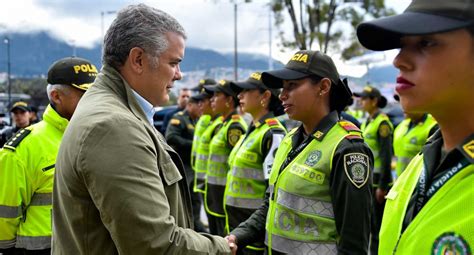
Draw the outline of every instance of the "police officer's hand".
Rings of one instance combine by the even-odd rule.
[[[225,238],[231,250],[232,254],[232,255],[236,255],[237,253],[237,239],[235,235],[229,234],[231,235],[226,236]]]
[[[388,192],[386,190],[379,188],[376,189],[376,194],[375,194],[377,202],[381,204],[382,204],[385,199],[385,195],[386,196]]]

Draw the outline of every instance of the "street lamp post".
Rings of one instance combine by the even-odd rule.
[[[7,86],[8,92],[7,90],[8,96],[8,107],[11,107],[11,64],[10,47],[11,41],[9,37],[5,37],[4,40],[5,45],[6,43],[7,49]],[[10,118],[10,124],[11,122],[11,116]]]
[[[238,51],[237,28],[237,3],[234,3],[234,80],[237,81],[238,81]]]
[[[115,11],[101,11],[101,55],[103,50],[104,36],[104,16],[107,15],[114,14],[117,12]]]

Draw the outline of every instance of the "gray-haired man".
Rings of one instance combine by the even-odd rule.
[[[183,167],[178,154],[167,145],[163,137],[153,126],[154,107],[163,105],[169,100],[168,93],[175,80],[182,79],[179,64],[183,58],[186,38],[184,30],[174,18],[159,10],[141,4],[129,6],[120,11],[106,34],[104,42],[103,61],[104,66],[91,89],[82,98],[66,132],[58,156],[53,199],[53,254],[226,254],[231,252],[224,238],[194,232],[190,199]]]

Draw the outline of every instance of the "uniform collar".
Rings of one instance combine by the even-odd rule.
[[[255,125],[256,129],[257,128],[263,125],[264,123],[265,125],[265,120],[266,120],[270,118],[274,118],[274,114],[272,112],[268,112],[268,113],[261,117]],[[253,125],[254,125],[253,121],[252,124]]]
[[[327,115],[323,118],[311,134],[311,136],[315,139],[319,141],[322,141],[331,128],[338,122],[339,118],[339,117],[336,111],[332,111]],[[296,146],[295,145],[299,144],[303,141],[305,137],[304,132],[304,128],[301,124],[296,133],[292,138],[292,143],[294,148]]]
[[[459,145],[452,150],[448,152],[445,160],[441,159],[441,152],[444,142],[441,131],[437,130],[433,135],[427,142],[423,149],[424,156],[430,160],[426,161],[426,167],[433,171],[441,165],[444,165],[446,160],[452,161],[453,157],[460,160],[462,157],[466,158],[472,165],[474,162],[474,133],[469,136]],[[443,160],[443,162],[439,161]]]
[[[148,121],[152,126],[153,124],[153,115],[154,117],[155,110],[152,104],[150,103],[144,98],[135,91],[136,90],[131,89],[138,103],[145,114]]]
[[[232,116],[237,114],[237,112],[236,111],[232,111],[224,120],[223,118],[223,122],[226,122],[232,119]]]
[[[43,120],[48,123],[50,124],[62,132],[64,132],[69,122],[68,120],[62,117],[55,111],[51,105],[48,105],[45,110],[43,114]]]

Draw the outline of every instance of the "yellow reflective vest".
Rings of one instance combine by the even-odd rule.
[[[408,164],[415,155],[420,152],[427,139],[431,129],[437,124],[433,117],[428,113],[425,120],[421,121],[409,130],[409,126],[411,122],[411,119],[406,119],[401,122],[396,128],[394,132],[394,140],[393,144],[394,150],[394,154],[397,159],[396,164],[396,168],[397,176],[400,176],[405,169]]]
[[[424,158],[421,153],[413,159],[386,196],[386,203],[380,233],[379,254],[467,254],[471,254],[474,246],[474,164],[468,164],[464,166],[460,163],[455,166],[460,168],[456,174],[439,188],[437,192],[429,199],[402,234],[401,232],[405,215],[409,202],[424,168]]]
[[[51,221],[52,199],[53,180],[56,158],[63,133],[69,121],[60,116],[52,107],[48,105],[43,116],[43,121],[23,129],[8,141],[0,151],[0,249],[14,247],[35,250],[51,248]]]

